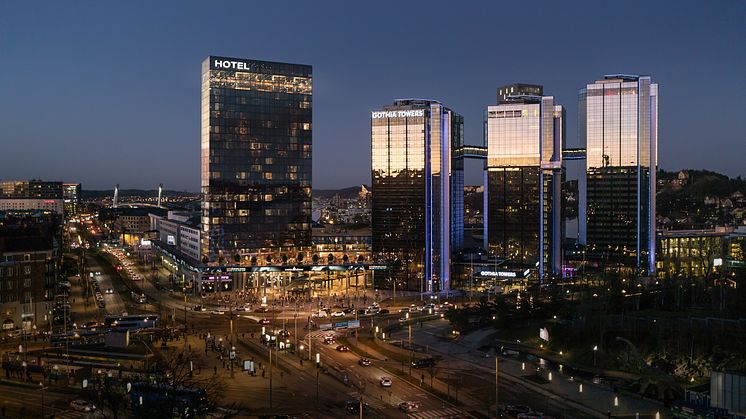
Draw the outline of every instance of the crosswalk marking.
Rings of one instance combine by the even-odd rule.
[[[450,408],[411,413],[407,416],[411,419],[446,419],[467,418],[472,417],[465,413],[454,407],[450,407]]]

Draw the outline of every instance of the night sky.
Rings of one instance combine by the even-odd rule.
[[[486,106],[495,103],[495,87],[514,82],[539,83],[567,109],[567,145],[577,146],[577,90],[608,73],[650,74],[660,86],[659,113],[659,166],[665,169],[704,168],[736,176],[746,172],[746,1],[626,1],[622,3],[558,1],[450,1],[446,2],[358,1],[114,2],[2,2],[0,14],[0,178],[34,178],[82,182],[85,189],[132,188],[155,188],[162,182],[168,189],[199,190],[200,63],[208,54],[309,64],[314,66],[314,188],[335,188],[370,182],[370,111],[403,97],[435,98],[465,116],[466,143],[482,144],[482,117]],[[481,162],[467,165],[467,183],[481,183]]]

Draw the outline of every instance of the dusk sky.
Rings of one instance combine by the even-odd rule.
[[[567,109],[567,146],[577,146],[577,90],[608,73],[650,74],[660,86],[659,113],[659,167],[668,170],[687,168],[715,170],[733,176],[746,176],[746,1],[629,1],[620,3],[559,1],[411,2],[396,1],[162,2],[2,2],[0,14],[0,179],[33,178],[82,182],[84,189],[153,188],[163,182],[167,189],[199,190],[200,94],[200,64],[207,55],[215,55],[309,64],[313,66],[313,187],[336,188],[370,182],[370,112],[403,97],[435,98],[465,116],[466,143],[481,144],[483,111],[496,101],[496,87],[514,82],[537,83]],[[481,183],[481,162],[467,165],[467,183]]]

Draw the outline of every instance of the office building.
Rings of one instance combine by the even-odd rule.
[[[63,203],[64,213],[66,218],[75,216],[78,214],[79,210],[81,191],[81,184],[64,183],[63,186]]]
[[[50,211],[62,215],[64,210],[63,207],[63,186],[62,182],[51,182],[39,180],[9,180],[7,181],[0,181],[0,211],[31,211],[35,210]]]
[[[312,132],[312,66],[211,56],[202,62],[201,186],[202,190],[202,257],[204,263],[220,265],[257,256],[263,259],[268,256],[276,258],[283,253],[293,254],[311,246],[311,166]]]
[[[579,131],[581,143],[586,149],[586,227],[581,226],[581,236],[584,229],[588,254],[609,261],[613,260],[635,268],[638,273],[643,275],[655,273],[656,190],[658,86],[647,76],[625,75],[609,75],[579,90]]]
[[[486,128],[487,158],[485,176],[485,206],[484,211],[485,247],[491,256],[537,269],[539,279],[559,274],[561,270],[561,240],[564,235],[561,214],[561,186],[563,178],[562,156],[564,108],[555,104],[553,96],[519,95],[508,95],[499,105],[487,107]],[[534,86],[535,90],[542,91],[541,86]]]
[[[463,241],[463,159],[456,157],[454,151],[463,145],[463,118],[437,101],[414,99],[402,99],[371,113],[372,177],[372,249],[374,258],[387,261],[393,266],[392,277],[407,289],[433,292],[449,290],[450,285],[450,261],[452,253],[460,248]]]

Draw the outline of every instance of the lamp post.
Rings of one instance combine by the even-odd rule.
[[[593,348],[594,363],[594,367],[596,367],[597,363],[596,355],[598,348],[597,344],[596,346],[595,344]]]

